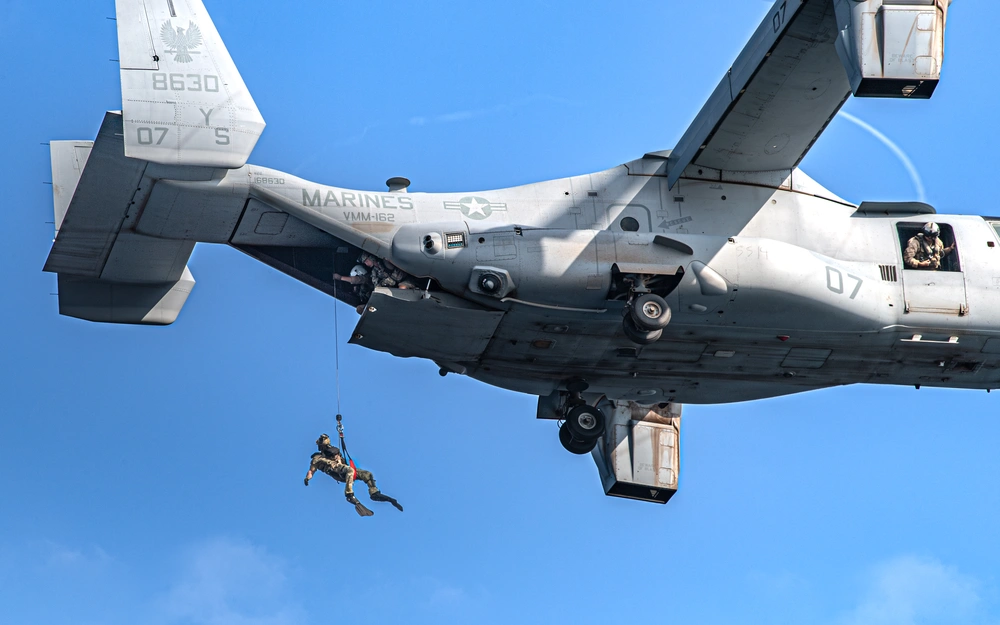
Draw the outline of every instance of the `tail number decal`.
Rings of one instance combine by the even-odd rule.
[[[163,141],[169,132],[169,128],[157,127],[153,128],[145,127],[138,127],[136,129],[138,145],[160,145]]]
[[[137,142],[140,145],[161,145],[169,132],[169,128],[159,127],[139,127],[136,128]],[[226,146],[231,144],[231,139],[229,133],[229,128],[214,128],[215,134],[215,144],[222,146]]]
[[[841,271],[831,266],[827,266],[826,271],[828,289],[834,293],[839,294],[845,294],[844,276]],[[848,273],[846,277],[856,282],[850,295],[850,299],[855,299],[859,292],[863,283],[863,279]]]
[[[772,17],[772,25],[775,33],[778,33],[785,21],[787,5],[787,2],[783,2]]]
[[[216,75],[208,75],[173,73],[168,74],[157,72],[152,74],[152,84],[154,90],[161,90],[184,91],[216,93],[220,91],[220,78]]]

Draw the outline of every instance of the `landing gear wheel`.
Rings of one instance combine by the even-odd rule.
[[[604,415],[599,409],[584,404],[573,407],[569,412],[566,418],[565,424],[573,438],[581,441],[598,439],[605,432],[606,420]]]
[[[565,449],[571,453],[578,455],[586,454],[593,450],[597,443],[598,439],[584,440],[583,441],[575,439],[570,432],[565,422],[559,429],[559,438],[560,442]]]
[[[661,297],[650,292],[636,297],[629,306],[629,313],[637,328],[642,331],[650,331],[661,330],[667,326],[671,319],[671,311],[665,300]]]
[[[662,335],[662,329],[647,331],[639,329],[630,314],[623,319],[623,329],[626,336],[633,342],[640,345],[648,345],[657,341]]]

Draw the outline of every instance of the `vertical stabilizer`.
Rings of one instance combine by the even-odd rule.
[[[75,193],[83,171],[93,147],[94,141],[51,141],[50,146],[50,152],[53,188],[54,217],[55,229],[57,233],[61,226],[71,201]]]
[[[264,121],[201,0],[116,0],[126,156],[162,164],[236,168],[245,164],[265,125]]]

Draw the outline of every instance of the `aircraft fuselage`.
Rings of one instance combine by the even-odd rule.
[[[434,307],[420,305],[423,293],[380,289],[374,296],[387,302],[365,310],[354,341],[395,355],[431,358],[443,367],[506,388],[545,396],[575,377],[587,380],[591,391],[622,399],[692,403],[732,402],[859,382],[990,389],[1000,385],[1000,339],[994,311],[1000,310],[1000,289],[992,269],[1000,263],[997,233],[982,217],[932,215],[920,204],[853,205],[834,196],[797,170],[784,180],[723,181],[716,171],[693,170],[670,191],[662,174],[664,159],[654,155],[603,172],[499,190],[443,194],[368,192],[324,186],[253,165],[231,173],[213,195],[230,202],[240,224],[228,242],[241,249],[291,244],[285,237],[308,239],[300,230],[306,223],[331,234],[352,250],[339,262],[353,264],[361,249],[385,258],[429,286]],[[613,276],[634,271],[661,277],[673,317],[659,342],[637,347],[620,330],[624,301]],[[904,269],[902,250],[910,236],[931,219],[942,225],[945,242],[958,241],[945,271]],[[485,268],[503,273],[509,285],[492,296],[478,292],[472,277]],[[268,209],[252,210],[257,199],[288,212],[300,229],[268,228]],[[424,245],[432,235],[440,249],[427,251]],[[409,320],[416,332],[400,328],[400,319]],[[158,215],[155,202],[143,214]]]

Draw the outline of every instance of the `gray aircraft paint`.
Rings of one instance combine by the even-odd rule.
[[[930,218],[922,207],[900,205],[875,212],[847,203],[795,167],[851,90],[883,90],[887,96],[926,97],[924,84],[937,82],[947,5],[943,0],[911,6],[841,0],[778,1],[678,145],[601,172],[503,189],[437,193],[370,191],[329,186],[245,162],[264,124],[201,1],[117,1],[124,112],[108,114],[97,141],[52,143],[58,234],[45,268],[76,288],[60,292],[61,312],[85,318],[132,323],[170,323],[194,282],[185,264],[196,241],[256,247],[369,250],[441,288],[423,300],[398,291],[379,291],[359,322],[353,341],[393,354],[427,358],[491,384],[544,396],[563,387],[569,377],[585,378],[592,392],[617,399],[698,403],[736,401],[859,382],[979,388],[1000,387],[998,236],[980,217],[935,216],[954,230],[963,271],[930,273],[904,269],[896,223],[919,224]],[[627,341],[620,329],[622,302],[607,299],[614,268],[683,277],[667,298],[675,316],[660,341],[644,348]],[[871,34],[858,25],[865,11],[923,32],[915,43],[888,32],[887,48],[917,46],[912,77],[894,60],[876,75],[863,43]],[[488,268],[505,276],[502,297],[477,293],[471,278]],[[428,255],[420,241],[440,241],[460,233],[464,246]],[[418,337],[396,331],[388,320],[397,314],[426,330]],[[330,293],[330,280],[289,270],[290,274]],[[788,32],[810,39],[802,49],[786,46]],[[740,111],[750,105],[760,107],[759,121],[750,124]],[[456,337],[449,314],[468,331]]]
[[[60,313],[93,321],[164,325],[175,321],[195,283],[186,262],[198,241],[231,245],[314,287],[344,300],[350,289],[331,277],[335,268],[348,271],[362,250],[375,254],[413,275],[423,289],[377,288],[366,304],[350,341],[398,356],[432,359],[445,371],[468,375],[486,383],[539,396],[539,418],[564,418],[559,403],[581,379],[588,385],[580,399],[602,408],[610,427],[593,453],[607,494],[664,503],[678,487],[680,403],[729,403],[858,382],[987,389],[1000,388],[1000,228],[980,217],[936,215],[922,203],[851,205],[812,180],[796,167],[850,94],[903,98],[930,98],[940,76],[948,1],[916,0],[909,4],[879,0],[778,0],[673,151],[659,151],[601,172],[503,189],[428,194],[410,191],[398,182],[389,192],[332,187],[246,162],[265,123],[200,0],[116,0],[123,111],[107,113],[96,140],[51,142],[56,238],[44,269],[58,274]],[[673,283],[664,293],[674,316],[658,341],[639,347],[622,332],[624,304],[614,280],[620,273]],[[903,267],[904,239],[931,218],[957,240],[957,271],[918,271]],[[499,288],[484,292],[479,280],[488,274]]]

